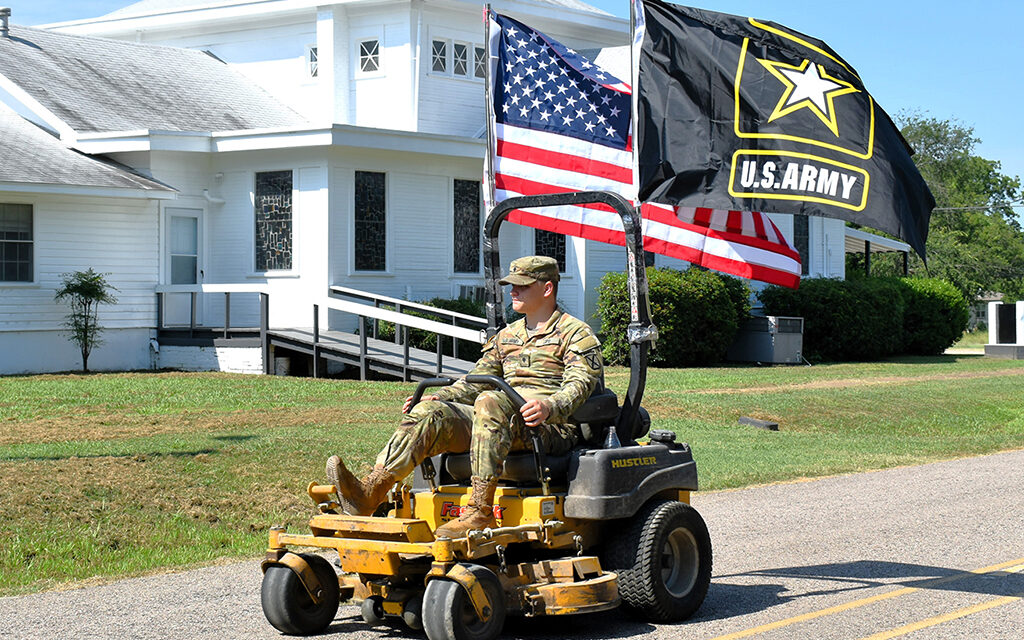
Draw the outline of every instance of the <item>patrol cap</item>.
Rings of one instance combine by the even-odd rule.
[[[553,258],[544,256],[527,256],[512,261],[509,270],[509,274],[498,282],[502,285],[519,285],[524,286],[532,284],[536,281],[545,281],[558,282],[560,278],[557,261]]]

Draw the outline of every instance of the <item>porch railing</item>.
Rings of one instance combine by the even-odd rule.
[[[328,298],[321,303],[328,308],[355,315],[359,318],[360,364],[361,377],[365,379],[368,372],[367,341],[369,337],[379,338],[380,322],[389,322],[395,325],[394,343],[403,345],[403,369],[408,379],[409,352],[410,348],[409,329],[419,329],[434,333],[437,337],[436,344],[436,373],[441,374],[445,355],[441,336],[451,337],[453,358],[458,356],[458,340],[464,340],[479,344],[486,342],[486,319],[440,308],[341,286],[331,286]],[[319,343],[319,306],[314,304],[314,344]],[[411,315],[412,311],[435,316],[438,320]],[[394,310],[382,308],[390,305]]]
[[[185,330],[185,324],[165,325],[164,316],[167,306],[166,295],[171,294],[190,294],[190,301],[189,321],[187,328],[190,338],[195,337],[196,329],[219,329],[223,338],[228,339],[232,328],[231,321],[231,294],[260,294],[261,309],[266,307],[267,286],[259,284],[226,283],[224,284],[165,285],[158,285],[155,289],[157,297],[157,331],[163,331],[169,329],[176,329]],[[224,295],[224,320],[221,326],[211,326],[197,323],[198,298],[200,294],[219,294]],[[249,329],[254,330],[258,327],[236,327],[236,329]]]

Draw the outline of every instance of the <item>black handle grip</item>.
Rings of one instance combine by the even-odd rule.
[[[409,405],[410,409],[419,403],[424,391],[429,388],[448,386],[456,382],[452,379],[447,377],[437,377],[435,378],[428,378],[421,381],[418,385],[412,397],[412,400]]]
[[[472,384],[485,384],[502,390],[513,402],[518,410],[527,402],[516,390],[509,385],[507,381],[494,375],[471,374],[466,376],[466,381]]]

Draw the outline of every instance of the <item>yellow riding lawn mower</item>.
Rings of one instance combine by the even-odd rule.
[[[712,551],[707,526],[688,500],[697,487],[697,471],[689,446],[676,442],[673,431],[650,430],[650,418],[640,404],[645,383],[648,350],[658,334],[650,319],[638,213],[625,199],[603,191],[511,198],[496,206],[485,222],[484,244],[489,336],[504,325],[497,237],[501,222],[514,209],[600,202],[613,207],[621,216],[626,234],[627,268],[632,317],[627,331],[631,349],[631,379],[621,407],[615,394],[601,384],[573,417],[583,434],[582,446],[562,456],[545,455],[536,437],[533,452],[510,454],[493,502],[497,527],[471,532],[462,539],[434,538],[436,527],[459,516],[471,498],[469,454],[445,454],[424,461],[415,474],[412,488],[398,484],[374,516],[340,515],[335,486],[310,483],[308,492],[319,512],[310,519],[310,534],[289,533],[279,527],[270,530],[261,597],[264,614],[274,627],[286,634],[306,635],[324,631],[334,619],[341,599],[360,601],[362,617],[369,625],[398,624],[425,631],[429,640],[490,640],[500,635],[506,615],[534,616],[583,614],[621,606],[650,621],[680,621],[692,615],[704,600],[711,577]],[[500,389],[520,407],[524,399],[502,379],[494,376],[470,376],[467,381]],[[426,389],[452,383],[448,378],[422,380],[414,395],[414,404]],[[295,548],[334,550],[341,575],[323,555],[296,552]]]

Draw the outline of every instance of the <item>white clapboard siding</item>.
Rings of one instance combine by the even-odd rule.
[[[117,304],[100,306],[100,321],[103,326],[113,328],[153,327],[155,320],[155,298],[153,290],[158,278],[158,218],[156,201],[142,200],[33,196],[17,200],[33,204],[34,220],[33,230],[35,283],[29,286],[0,286],[0,331],[47,330],[60,328],[68,311],[67,304],[53,302],[54,293],[60,284],[62,274],[90,268],[106,275],[108,282],[116,288]]]

